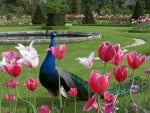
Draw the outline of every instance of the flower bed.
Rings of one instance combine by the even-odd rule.
[[[101,15],[97,13],[94,13],[93,16],[95,18],[96,22],[96,24],[102,24],[106,25],[113,24],[120,24],[125,25],[123,24],[127,25],[125,24],[130,24],[130,22],[131,16],[129,15]],[[66,23],[81,24],[82,24],[82,19],[83,21],[84,15],[82,14],[67,14],[65,15],[66,21]]]
[[[14,17],[8,16],[0,16],[0,26],[11,25],[31,25],[31,17],[32,16],[24,15],[19,17],[13,16]]]
[[[142,16],[137,19],[138,20],[132,19],[132,22],[131,22],[133,26],[131,31],[134,32],[148,32],[146,31],[150,32],[150,17]]]
[[[123,53],[119,44],[114,45],[109,42],[104,42],[99,45],[98,50],[98,61],[104,65],[104,69],[102,70],[95,69],[91,69],[94,65],[95,59],[93,51],[88,57],[79,58],[77,59],[84,67],[89,69],[90,71],[88,82],[88,86],[91,92],[92,92],[92,96],[88,100],[83,107],[83,111],[95,110],[92,112],[105,113],[112,113],[116,112],[120,113],[124,108],[128,113],[130,109],[132,113],[136,113],[139,110],[143,111],[149,108],[144,107],[142,104],[149,105],[149,98],[147,97],[141,96],[144,91],[149,89],[150,87],[148,83],[149,81],[149,76],[145,76],[144,75],[142,79],[140,74],[140,80],[136,73],[137,69],[146,61],[146,55],[141,55],[134,51],[129,53]],[[19,93],[17,89],[22,82],[19,81],[20,74],[22,73],[23,65],[27,66],[28,68],[35,69],[38,65],[39,61],[37,53],[33,45],[32,41],[29,46],[25,47],[24,45],[20,44],[16,47],[18,51],[11,50],[6,52],[2,52],[2,56],[3,60],[0,63],[0,69],[6,74],[10,75],[10,81],[4,80],[4,86],[12,90],[10,94],[5,94],[5,101],[8,101],[10,104],[10,110],[6,112],[11,112],[15,113],[17,111],[17,107],[18,101],[26,102],[26,108],[29,113],[46,113],[61,112],[60,108],[65,107],[63,103],[65,103],[60,96],[60,106],[62,107],[55,108],[55,105],[50,106],[46,105],[41,105],[41,107],[37,108],[36,105],[37,102],[35,102],[35,91],[38,87],[38,80],[31,78],[26,78],[24,81],[24,86],[29,92],[29,98],[23,99],[25,98],[20,97]],[[61,64],[60,60],[62,60],[67,50],[65,44],[58,46],[56,46],[49,48],[48,51],[52,51],[52,53],[59,61]],[[74,98],[75,106],[74,112],[77,113],[76,104],[76,97],[78,94],[78,88],[70,88],[70,91],[67,93],[71,96],[68,98]],[[110,89],[110,83],[113,79],[113,76],[116,81],[116,87]],[[130,101],[124,105],[122,109],[119,104],[124,103],[121,96],[125,97],[127,96],[126,101]],[[106,65],[111,65],[113,70],[109,70]],[[145,70],[145,74],[149,74],[149,70]],[[137,96],[143,100],[138,102]],[[70,107],[66,107],[67,110]]]

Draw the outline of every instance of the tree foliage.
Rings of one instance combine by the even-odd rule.
[[[64,3],[62,3],[62,0],[56,0],[50,1],[52,0],[47,0],[46,4],[47,10],[47,12],[55,13],[53,12],[57,13],[62,12],[66,12],[67,10],[67,5]],[[65,1],[64,0],[64,2],[65,2]]]
[[[78,5],[79,7],[77,0],[72,0],[72,2],[70,6],[70,13],[78,13]]]

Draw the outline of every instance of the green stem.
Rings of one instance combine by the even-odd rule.
[[[104,75],[106,72],[106,65],[107,63],[105,61],[104,66]]]
[[[75,105],[75,113],[76,113],[76,97],[74,97]]]
[[[131,89],[130,91],[130,97],[132,102],[135,103],[133,97]],[[134,68],[133,71],[132,78],[133,76],[131,87],[134,85]]]
[[[18,97],[19,99],[28,104],[32,107],[33,111],[33,113],[36,113],[36,111],[32,103],[28,102],[28,101],[21,98],[17,89],[16,87]]]
[[[13,110],[12,109],[13,113],[15,113],[15,101],[17,100],[13,100],[12,102],[12,106]],[[14,89],[12,91],[13,96],[15,96]]]
[[[29,102],[32,103],[31,96],[31,91],[29,91]]]
[[[61,87],[60,80],[60,76],[59,72],[60,74],[59,69],[60,71],[59,66],[59,59],[58,62],[58,70],[59,82],[59,94],[60,106],[60,111],[62,108],[62,97],[60,91],[60,85]]]
[[[36,103],[36,93],[34,93],[34,102],[33,104],[35,107]]]
[[[98,95],[98,113],[103,113],[103,112],[100,105],[101,101],[100,103],[100,95]]]
[[[117,90],[117,94],[116,99],[118,98],[120,90],[120,82]]]
[[[3,86],[1,89],[0,102],[0,113],[2,113],[2,106],[1,108],[2,104],[2,100],[3,96],[2,98],[3,92]],[[1,82],[0,84],[1,86]]]

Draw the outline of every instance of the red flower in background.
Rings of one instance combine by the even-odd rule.
[[[59,48],[55,46],[53,47],[51,47],[52,54],[59,60],[61,60],[64,56],[66,52],[66,48],[65,44],[61,45],[60,44]]]
[[[126,57],[128,65],[133,69],[136,69],[145,62],[146,58],[146,56],[144,55],[138,55],[138,53],[136,52],[131,52],[127,54]]]
[[[28,78],[30,79],[27,79],[24,85],[27,87],[25,88],[27,88],[31,91],[37,90],[36,89],[38,85],[38,80],[33,80],[32,78]]]
[[[15,101],[16,100],[16,96],[14,95],[9,94],[5,94],[5,97],[4,98],[9,101]]]
[[[88,81],[89,88],[91,89],[93,93],[100,94],[107,90],[109,83],[110,74],[101,75],[99,72],[94,70],[95,71],[92,71]]]
[[[126,78],[128,74],[128,70],[127,66],[121,66],[120,68],[115,66],[114,69],[114,73],[115,79],[119,82],[123,82]]]
[[[19,83],[18,84],[18,80],[10,80],[6,82],[5,85],[7,87],[12,88],[16,88],[17,87]]]
[[[68,93],[72,96],[74,97],[77,96],[78,92],[77,88],[70,88],[70,91]]]
[[[38,113],[51,113],[50,109],[47,105],[43,105],[38,109]]]

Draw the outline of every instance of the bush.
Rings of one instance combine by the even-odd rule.
[[[46,25],[49,26],[63,26],[65,23],[64,13],[47,13],[48,18],[47,21]]]
[[[89,3],[88,5],[84,6],[86,7],[84,12],[84,16],[85,16],[83,19],[83,24],[94,24],[95,22],[95,20],[92,13],[91,8]]]
[[[44,14],[39,4],[36,6],[35,12],[32,19],[32,24],[41,24],[45,23],[46,19]]]
[[[66,26],[42,26],[41,29],[46,30],[57,30],[70,29],[70,27]]]
[[[141,0],[138,0],[136,4],[133,12],[132,19],[138,19],[139,17],[144,15],[143,7],[141,2],[139,1]]]

